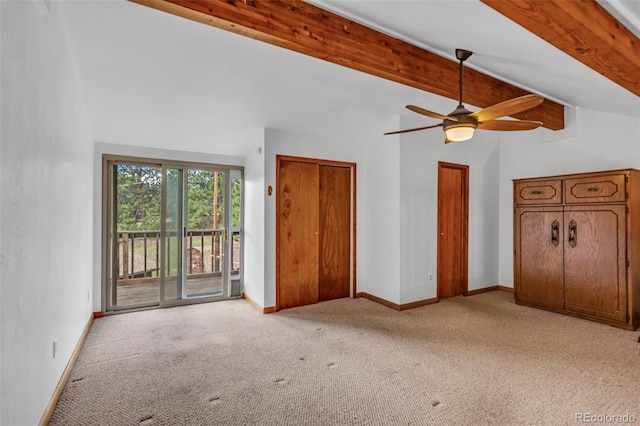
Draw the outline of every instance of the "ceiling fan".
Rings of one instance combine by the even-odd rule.
[[[470,140],[476,129],[507,131],[531,130],[540,127],[543,123],[539,121],[521,120],[497,120],[497,118],[507,116],[533,108],[544,101],[543,97],[533,94],[522,96],[496,104],[475,112],[468,111],[462,103],[463,85],[463,62],[471,56],[473,52],[462,49],[456,49],[456,58],[460,61],[459,82],[459,103],[456,109],[447,115],[432,112],[416,106],[410,105],[405,106],[410,110],[426,116],[443,120],[440,124],[384,133],[388,135],[417,131],[438,127],[442,127],[446,135],[445,143]]]

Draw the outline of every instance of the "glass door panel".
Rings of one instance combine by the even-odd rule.
[[[230,296],[241,296],[241,278],[240,274],[241,270],[242,254],[241,222],[242,214],[242,178],[240,170],[230,170],[231,179],[230,210],[230,224],[229,231],[231,260],[230,271]]]
[[[107,291],[107,301],[113,309],[129,308],[152,305],[159,303],[160,277],[160,257],[159,237],[160,233],[162,169],[158,167],[132,164],[114,164],[109,169],[112,190],[110,194],[110,219],[111,228],[109,233],[110,263]]]
[[[161,298],[163,302],[182,299],[183,269],[184,262],[183,251],[184,244],[183,227],[183,173],[182,169],[172,168],[166,168],[166,202],[164,208],[163,247],[164,256],[163,263],[164,286],[162,287]]]
[[[225,207],[226,193],[226,173],[222,171],[215,171],[196,169],[189,169],[187,173],[186,188],[186,201],[187,205],[185,253],[186,263],[186,297],[219,296],[226,296],[224,275],[226,250],[225,245],[227,228]]]

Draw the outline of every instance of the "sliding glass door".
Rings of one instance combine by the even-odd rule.
[[[124,310],[221,299],[241,295],[239,286],[241,242],[241,206],[242,170],[224,167],[112,159],[105,158],[105,192],[106,218],[105,295],[107,311]]]
[[[107,242],[108,264],[108,281],[111,285],[107,289],[108,306],[115,308],[129,306],[134,307],[160,303],[160,272],[161,259],[160,254],[162,179],[163,171],[161,165],[138,163],[120,163],[111,165],[109,176],[110,185],[108,218],[109,230]]]

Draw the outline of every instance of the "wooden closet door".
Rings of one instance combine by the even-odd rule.
[[[565,207],[565,309],[573,311],[626,322],[627,309],[626,264],[626,217],[624,205],[606,205],[604,206],[585,206]]]
[[[524,301],[529,303],[560,308],[564,308],[564,260],[563,256],[564,244],[563,207],[522,207],[516,209],[514,221],[515,227],[515,247],[514,278],[516,294],[518,301]]]
[[[438,299],[461,295],[467,291],[468,249],[468,166],[439,162],[438,167],[438,228],[437,257],[437,291]]]
[[[319,171],[319,200],[320,234],[319,297],[320,301],[346,297],[350,297],[350,220],[351,200],[350,196],[351,180],[351,172],[350,168],[335,166],[321,165]]]
[[[279,304],[280,309],[316,303],[319,301],[319,191],[319,165],[312,163],[285,161],[281,161],[279,167],[277,200],[279,213],[278,222],[278,251],[277,255]]]

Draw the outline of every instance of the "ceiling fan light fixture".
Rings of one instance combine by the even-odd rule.
[[[455,142],[465,141],[471,139],[477,126],[472,123],[457,123],[447,127],[445,130],[446,136],[448,141]]]
[[[459,70],[459,102],[457,108],[446,116],[412,105],[407,105],[406,108],[419,114],[443,120],[441,124],[408,129],[384,133],[386,135],[410,132],[438,127],[442,127],[446,135],[445,143],[467,141],[473,137],[475,129],[507,131],[531,130],[541,126],[543,122],[527,120],[497,120],[501,117],[510,116],[535,107],[542,103],[545,99],[538,95],[529,94],[503,101],[474,112],[467,110],[463,103],[463,62],[472,55],[471,51],[456,48],[456,58],[460,61]]]

